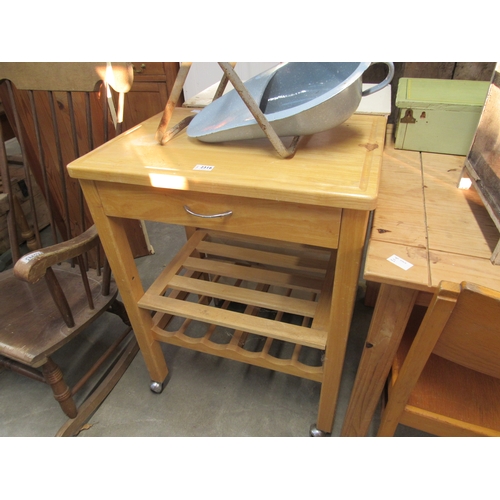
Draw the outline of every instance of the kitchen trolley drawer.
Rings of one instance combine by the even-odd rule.
[[[113,216],[161,222],[268,238],[299,243],[306,242],[311,245],[337,249],[339,238],[342,209],[281,202],[280,201],[238,197],[150,187],[107,183],[97,183],[104,210],[108,216]]]

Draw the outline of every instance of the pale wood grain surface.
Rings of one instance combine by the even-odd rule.
[[[378,206],[375,212],[365,268],[365,279],[372,281],[411,287],[432,293],[442,279],[458,282],[468,280],[495,289],[500,289],[500,266],[493,265],[490,261],[491,253],[499,239],[499,234],[475,189],[463,190],[457,188],[465,158],[461,156],[434,154],[395,150],[388,144],[384,155]],[[394,253],[414,266],[406,271],[387,261]]]
[[[380,171],[379,167],[384,145],[386,116],[355,115],[339,127],[323,133],[301,137],[295,157],[286,160],[279,157],[267,139],[208,144],[189,138],[184,131],[163,147],[155,141],[155,134],[162,115],[156,115],[140,125],[87,155],[71,163],[68,167],[70,176],[76,178],[185,190],[336,207],[369,210],[376,206]],[[189,115],[194,111],[176,108],[171,121],[172,125]],[[214,168],[210,171],[193,170],[198,165],[207,165]]]

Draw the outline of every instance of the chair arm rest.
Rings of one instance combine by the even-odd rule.
[[[14,267],[14,273],[16,277],[26,282],[35,283],[45,275],[47,268],[64,261],[78,256],[91,249],[97,243],[98,235],[95,224],[86,231],[80,235],[67,241],[31,252],[25,255],[17,261]]]

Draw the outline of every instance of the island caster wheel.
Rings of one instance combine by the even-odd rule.
[[[313,437],[326,437],[327,435],[328,434],[320,430],[316,427],[316,424],[312,424],[310,428],[310,436]]]
[[[152,381],[150,385],[150,390],[154,393],[159,394],[162,392],[163,388],[163,384],[159,382],[153,381]]]

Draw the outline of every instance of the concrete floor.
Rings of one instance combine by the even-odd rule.
[[[138,354],[115,388],[89,421],[90,426],[79,434],[80,437],[121,436],[308,436],[310,427],[316,420],[320,389],[320,383],[164,344],[163,349],[170,374],[162,394],[153,394],[149,388],[150,380],[142,355]],[[49,387],[4,369],[0,374],[0,436],[53,436],[66,419],[53,398]],[[339,436],[364,341],[373,310],[363,304],[363,287],[360,286],[348,344],[336,416],[332,436]],[[137,259],[138,268],[145,287],[152,283],[156,271],[175,254],[185,241],[184,228],[147,222],[147,229],[155,254]],[[75,343],[90,353],[103,347],[98,334],[108,331],[112,335],[123,330],[123,324],[114,315],[106,314]],[[398,436],[421,436],[420,432],[400,426]],[[78,368],[65,371],[69,383],[78,376]],[[65,349],[57,355],[56,360],[64,369],[66,358]],[[377,415],[370,431],[370,436],[376,431]]]

